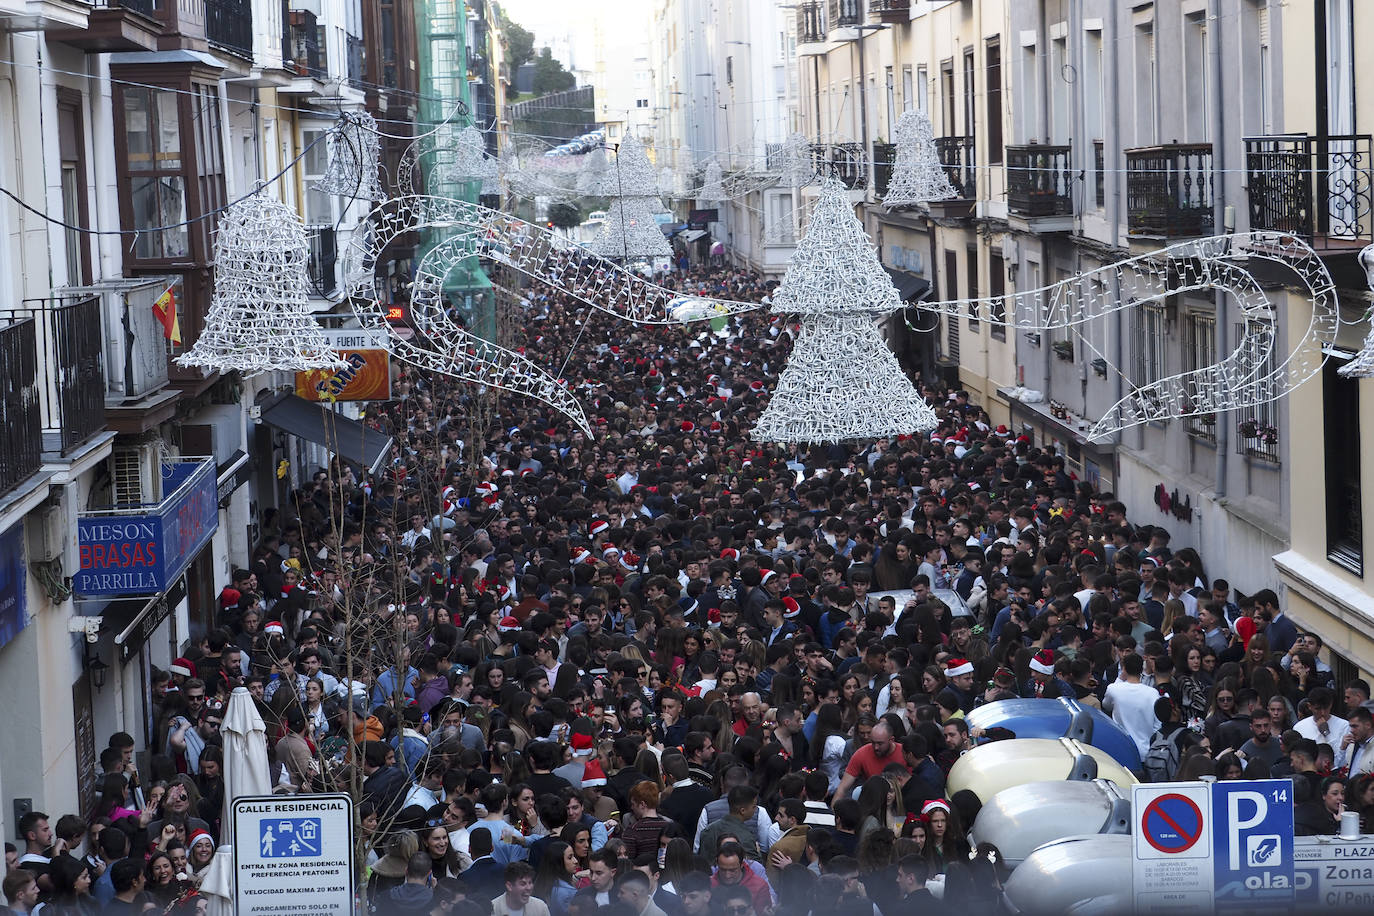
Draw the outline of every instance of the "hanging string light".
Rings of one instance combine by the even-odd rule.
[[[308,246],[305,228],[297,214],[282,203],[260,193],[232,205],[221,215],[214,246],[215,268],[214,290],[204,327],[192,350],[175,360],[181,366],[223,371],[236,370],[247,376],[274,370],[299,371],[343,366],[314,317],[309,305]]]
[[[925,202],[955,198],[957,194],[939,160],[930,119],[922,110],[914,109],[905,112],[899,117],[895,130],[895,160],[887,192],[883,200],[884,206],[889,209],[914,206]]]
[[[702,186],[696,192],[695,199],[704,202],[716,202],[725,201],[731,199],[724,188],[723,179],[723,173],[720,163],[713,158],[706,165],[703,172]]]
[[[900,298],[838,181],[826,179],[806,231],[797,247],[770,309],[774,314],[798,316],[801,331],[771,399],[752,434],[757,440],[796,443],[838,442],[915,433],[938,425],[935,414],[902,371],[896,357],[883,341],[876,322],[881,316],[901,308]]]
[[[439,168],[441,182],[494,181],[500,175],[497,161],[488,154],[483,133],[474,126],[467,126],[457,131],[449,152],[450,160]]]
[[[621,259],[667,257],[672,255],[672,247],[660,228],[655,217],[662,209],[656,175],[640,141],[632,133],[626,135],[619,147],[614,161],[600,176],[596,186],[598,193],[611,199],[599,235],[586,247],[600,257]]]

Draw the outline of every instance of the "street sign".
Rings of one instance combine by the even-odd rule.
[[[1289,908],[1295,900],[1293,786],[1288,779],[1217,782],[1212,785],[1212,815],[1215,846],[1215,899],[1217,912],[1259,908]]]
[[[1153,785],[1139,784],[1132,786],[1133,886],[1136,914],[1203,913],[1210,911],[1213,880],[1210,858],[1212,850],[1209,786],[1198,783],[1162,783]]]
[[[306,912],[314,916],[353,916],[355,885],[352,799],[344,794],[243,797],[233,803],[236,914],[240,916],[284,916]]]
[[[1319,910],[1337,913],[1367,913],[1374,909],[1374,837],[1364,836],[1352,840],[1331,836],[1303,837],[1295,843],[1294,855],[1295,875],[1295,912],[1305,913]]]

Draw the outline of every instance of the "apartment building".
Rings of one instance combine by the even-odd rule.
[[[795,247],[799,213],[795,190],[781,180],[782,147],[789,134],[798,129],[794,20],[790,5],[773,0],[665,0],[655,9],[656,35],[654,62],[658,93],[660,161],[681,184],[680,217],[714,212],[715,219],[687,227],[688,241],[698,246],[707,235],[723,244],[733,262],[768,275],[781,276]],[[729,200],[692,200],[689,189],[701,186],[708,163],[718,163],[727,179]]]
[[[264,510],[282,504],[289,486],[327,461],[319,408],[293,397],[294,379],[281,372],[253,378],[185,371],[171,361],[198,339],[213,292],[215,213],[262,183],[302,214],[311,231],[310,273],[321,313],[336,308],[337,254],[364,211],[310,188],[325,166],[323,135],[339,111],[366,108],[396,135],[408,131],[414,116],[414,12],[409,0],[106,0],[6,1],[0,10],[0,185],[24,203],[0,201],[0,370],[5,434],[0,450],[0,687],[31,712],[0,751],[0,825],[27,809],[70,811],[73,784],[84,807],[94,799],[98,748],[117,729],[146,741],[152,724],[146,688],[152,666],[165,667],[214,624],[219,589],[257,543]],[[170,341],[152,306],[171,287],[181,342]],[[367,466],[379,465],[385,448],[376,443],[346,458]],[[384,283],[408,254],[397,248],[378,267]],[[393,166],[400,147],[389,140],[383,153]]]

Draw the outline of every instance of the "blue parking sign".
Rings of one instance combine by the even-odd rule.
[[[276,817],[259,820],[259,853],[262,858],[286,858],[317,857],[322,854],[320,818],[295,818]]]
[[[1217,911],[1262,908],[1288,908],[1293,904],[1295,876],[1293,858],[1294,840],[1293,785],[1288,779],[1214,782],[1212,786],[1212,821],[1215,870],[1215,898]]]

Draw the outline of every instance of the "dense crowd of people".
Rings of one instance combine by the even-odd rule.
[[[267,725],[277,792],[351,791],[356,799],[360,907],[373,913],[541,916],[898,916],[939,894],[952,905],[992,905],[1002,876],[997,852],[967,837],[981,800],[945,786],[952,765],[982,742],[1015,736],[969,729],[964,716],[981,704],[1017,697],[1070,697],[1105,710],[1136,743],[1147,780],[1287,776],[1294,780],[1300,832],[1333,833],[1346,808],[1374,816],[1374,727],[1364,681],[1334,684],[1318,636],[1299,632],[1269,589],[1246,596],[1208,573],[1195,549],[1170,550],[1168,530],[1130,519],[1123,503],[1068,473],[1061,454],[995,424],[964,392],[924,387],[941,420],[936,431],[886,441],[804,447],[753,442],[748,435],[789,352],[795,328],[763,309],[710,326],[631,326],[539,284],[526,289],[516,347],[565,366],[562,375],[595,426],[590,437],[540,405],[500,400],[482,430],[486,394],[440,377],[401,372],[392,402],[369,409],[368,421],[395,438],[395,462],[375,480],[336,463],[298,487],[289,506],[264,518],[263,540],[221,593],[216,626],[150,685],[158,713],[148,736],[115,735],[101,758],[101,793],[88,817],[26,814],[2,890],[15,913],[197,912],[205,903],[196,890],[220,837],[225,760],[218,734],[231,690],[245,686]],[[677,272],[664,280],[687,293],[767,303],[773,285],[741,270]]]

